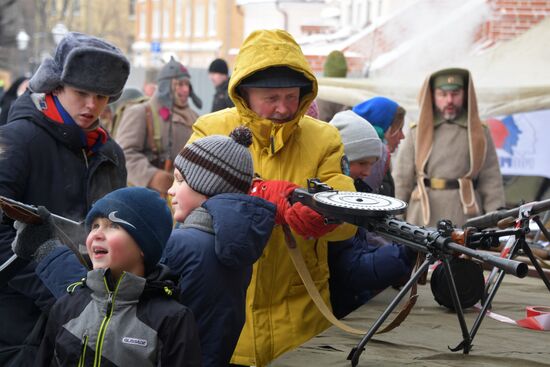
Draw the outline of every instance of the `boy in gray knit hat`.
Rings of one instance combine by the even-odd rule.
[[[168,193],[171,198],[174,219],[181,223],[180,228],[174,230],[165,250],[164,263],[180,275],[181,299],[194,311],[199,329],[203,366],[228,366],[245,320],[245,307],[246,291],[251,278],[253,264],[260,257],[273,229],[276,206],[260,198],[248,195],[254,176],[253,163],[248,147],[252,142],[252,132],[244,127],[238,127],[231,132],[230,136],[212,135],[197,140],[183,148],[174,160],[174,182]]]
[[[336,317],[341,318],[360,306],[386,287],[399,284],[410,273],[413,260],[416,254],[406,246],[395,244],[366,231],[366,229],[359,227],[355,237],[344,241],[330,242],[328,249],[328,259],[330,274],[329,283],[332,309]],[[354,179],[355,186],[357,191],[371,191],[363,181],[370,173],[372,167],[378,160],[382,152],[383,144],[373,126],[366,120],[353,111],[347,110],[336,114],[330,123],[337,127],[341,136],[346,156],[349,160],[349,168],[348,175]]]

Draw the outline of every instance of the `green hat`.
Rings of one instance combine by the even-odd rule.
[[[464,76],[458,73],[445,73],[447,74],[442,74],[435,77],[433,81],[433,90],[438,88],[444,90],[456,90],[464,87]]]
[[[346,59],[343,53],[340,51],[335,50],[328,55],[324,64],[323,75],[326,77],[338,77],[342,78],[346,77],[347,71],[348,69]]]

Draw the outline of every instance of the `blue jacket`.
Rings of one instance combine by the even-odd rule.
[[[241,194],[221,194],[208,199],[201,208],[194,210],[179,229],[173,230],[161,262],[170,267],[179,277],[180,301],[192,310],[198,326],[203,366],[224,366],[228,365],[245,320],[245,306],[246,292],[251,276],[253,263],[260,257],[269,238],[274,224],[275,206],[262,199]],[[60,298],[68,285],[85,275],[85,270],[67,248],[55,250],[37,266],[37,273],[55,296]]]
[[[333,313],[338,318],[342,318],[366,302],[380,291],[390,286],[399,284],[402,280],[410,274],[412,267],[412,259],[415,255],[407,246],[395,244],[367,231],[363,228],[358,228],[356,235],[348,240],[337,242],[330,242],[328,250],[328,257],[330,273],[329,283]]]
[[[261,255],[270,236],[274,222],[275,205],[258,198],[240,194],[221,194],[208,199],[199,210],[195,210],[185,221],[182,228],[174,230],[165,250],[164,263],[180,276],[181,301],[193,311],[198,326],[204,366],[227,366],[230,360],[245,321],[245,309],[246,293],[252,274],[252,265]]]
[[[79,221],[84,218],[92,203],[110,191],[126,186],[126,173],[124,156],[119,146],[109,138],[96,154],[89,157],[85,156],[80,138],[80,131],[78,127],[55,123],[45,117],[28,91],[12,105],[9,117],[9,123],[0,128],[0,145],[2,149],[0,164],[0,194],[27,204],[46,206],[51,212]],[[47,311],[53,303],[54,299],[49,291],[43,286],[34,273],[35,263],[30,263],[15,276],[8,284],[0,289],[0,366],[10,366],[9,362],[29,342],[24,342],[36,323],[42,311]],[[15,232],[10,221],[5,222],[0,225],[0,263],[4,263],[12,254],[11,245]]]

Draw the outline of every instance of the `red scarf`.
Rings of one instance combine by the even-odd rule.
[[[48,118],[53,121],[60,124],[66,124],[78,126],[72,118],[63,108],[59,101],[56,102],[52,94],[45,94],[45,100],[46,106],[42,109],[42,113]],[[99,126],[91,131],[86,131],[80,128],[81,134],[81,138],[83,145],[86,149],[87,155],[89,156],[96,152],[107,140],[107,132],[101,127]]]

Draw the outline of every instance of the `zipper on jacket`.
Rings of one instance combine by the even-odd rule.
[[[105,278],[103,279],[105,286],[108,291],[108,296],[106,313],[104,318],[100,326],[98,334],[98,338],[96,344],[96,348],[93,367],[100,367],[103,343],[107,327],[111,319],[112,315],[117,292],[121,281],[125,275],[124,272],[117,282],[116,286],[114,291],[110,291]]]
[[[274,136],[272,136],[274,135],[270,136],[270,140],[271,152],[272,155],[275,154],[274,140]]]
[[[88,330],[85,330],[82,339],[81,354],[78,363],[77,367],[84,367],[85,365],[85,359],[87,344],[89,338],[88,335]]]
[[[82,151],[85,163],[87,170],[89,169],[89,164],[88,159],[86,154],[85,149],[80,150]]]

